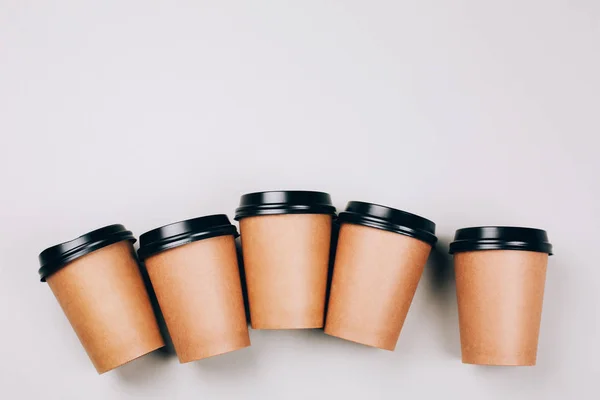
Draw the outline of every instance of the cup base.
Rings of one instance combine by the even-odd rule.
[[[96,367],[96,370],[99,375],[101,375],[121,367],[122,366],[134,361],[144,356],[162,348],[166,345],[162,341],[161,343],[157,343],[153,346],[151,348],[147,348],[139,352],[134,353],[131,357],[125,361],[109,366],[103,368],[99,367]]]
[[[261,324],[251,324],[251,328],[254,330],[291,330],[314,329],[323,329],[324,325],[323,323],[317,324],[285,324],[287,323],[279,324],[274,324],[265,323]]]
[[[363,334],[355,332],[341,332],[337,331],[335,332],[330,329],[325,328],[324,333],[330,336],[334,337],[348,341],[362,345],[388,351],[395,351],[396,343],[392,344],[388,343],[384,343],[384,342],[373,337],[376,336],[372,333],[368,334]]]
[[[487,357],[469,358],[462,357],[462,364],[479,365],[484,366],[515,367],[524,366],[522,367],[532,366],[536,366],[536,360],[527,360],[519,359],[514,357],[498,358],[497,357],[491,358]]]
[[[202,351],[194,355],[182,356],[178,356],[180,364],[184,364],[205,359],[214,357],[220,355],[243,349],[251,346],[251,344],[248,335],[244,338],[240,338],[240,340],[236,342],[232,342],[222,343],[215,346],[212,346],[208,349],[202,349]]]

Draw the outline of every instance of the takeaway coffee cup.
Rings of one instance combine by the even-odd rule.
[[[98,373],[104,373],[159,348],[164,345],[142,277],[139,270],[132,244],[135,240],[131,232],[122,225],[111,225],[88,233],[76,239],[46,249],[38,256],[41,266],[39,273],[42,281],[47,282],[75,331]]]
[[[237,209],[235,219],[240,221],[241,238],[250,310],[251,324],[254,329],[283,329],[322,328],[323,324],[332,223],[335,212],[329,194],[309,191],[271,191],[247,194],[241,197],[240,205]]]
[[[488,226],[461,229],[456,232],[454,241],[450,246],[450,253],[454,255],[462,356],[462,362],[470,364],[531,366],[536,364],[537,351],[548,256],[552,254],[552,248],[545,231],[529,228]]]
[[[197,218],[171,224],[150,231],[140,236],[140,248],[138,254],[145,264],[176,351],[181,364],[229,352],[250,346],[235,245],[236,229],[230,222],[226,215],[221,214]]]
[[[346,210],[339,214],[340,229],[334,266],[333,276],[325,329],[326,334],[366,345],[388,350],[394,350],[402,327],[431,249],[436,240],[434,223],[424,218],[399,210],[374,204],[354,201],[348,203]]]

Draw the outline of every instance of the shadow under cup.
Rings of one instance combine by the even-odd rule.
[[[346,210],[339,215],[340,231],[337,247],[325,330],[326,334],[362,344],[387,350],[394,350],[432,246],[436,241],[434,223],[424,218],[399,210],[374,204],[353,201],[348,203]]]
[[[456,233],[454,242],[450,246],[450,253],[454,254],[462,356],[462,362],[470,364],[516,366],[532,366],[536,364],[537,352],[548,257],[553,251],[545,231],[536,229],[512,227],[490,227],[461,228]]]
[[[171,224],[152,230],[140,236],[139,256],[144,262],[180,362],[184,363],[218,355],[250,346],[250,342],[244,306],[235,242],[237,231],[225,214],[219,214],[192,219]]]
[[[235,219],[240,221],[241,241],[252,328],[257,329],[302,329],[323,327],[328,273],[332,223],[335,212],[330,196],[326,193],[306,191],[273,191],[247,194],[243,196],[237,209]]]
[[[47,282],[72,326],[98,373],[107,372],[152,351],[165,346],[136,260],[132,244],[135,240],[131,232],[126,230],[122,225],[112,225],[88,233],[76,239],[46,249],[39,256],[41,267],[39,271],[41,280]]]

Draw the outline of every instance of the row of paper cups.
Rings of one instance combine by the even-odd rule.
[[[133,249],[134,237],[123,225],[112,225],[88,233],[76,239],[46,249],[39,255],[41,280],[47,281],[98,372],[106,372],[165,345],[146,289],[154,291],[177,355],[182,363],[202,359],[250,346],[243,296],[245,277],[252,329],[293,329],[324,328],[325,334],[387,350],[394,349],[430,252],[437,241],[434,222],[416,215],[376,204],[352,201],[338,216],[328,193],[307,191],[270,191],[243,195],[235,216],[240,225],[243,261],[239,269],[235,243],[237,231],[225,215],[212,215],[166,225],[141,235],[137,257]],[[552,249],[545,231],[529,228],[487,227],[459,229],[449,251],[454,254],[463,363],[509,365],[535,365],[547,261]],[[139,269],[138,258],[146,265]]]

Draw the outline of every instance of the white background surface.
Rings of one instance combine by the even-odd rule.
[[[126,399],[133,398],[230,399],[383,398],[590,399],[599,397],[599,306],[598,225],[600,221],[598,139],[600,132],[600,3],[594,0],[456,1],[387,2],[151,1],[61,2],[0,0],[0,236],[0,399]],[[424,274],[395,352],[379,351],[326,336],[318,331],[251,332],[252,348],[182,366],[175,358],[152,354],[111,373],[98,377],[47,286],[37,281],[37,255],[44,248],[109,223],[123,223],[137,234],[172,221],[218,212],[233,214],[240,195],[249,191],[293,188],[330,191],[338,209],[351,199],[377,202],[417,213],[436,221],[441,244],[434,265],[447,262],[446,247],[457,227],[485,224],[514,224],[547,229],[556,252],[549,265],[537,368],[475,367],[461,364],[454,282],[440,278],[431,264]]]

